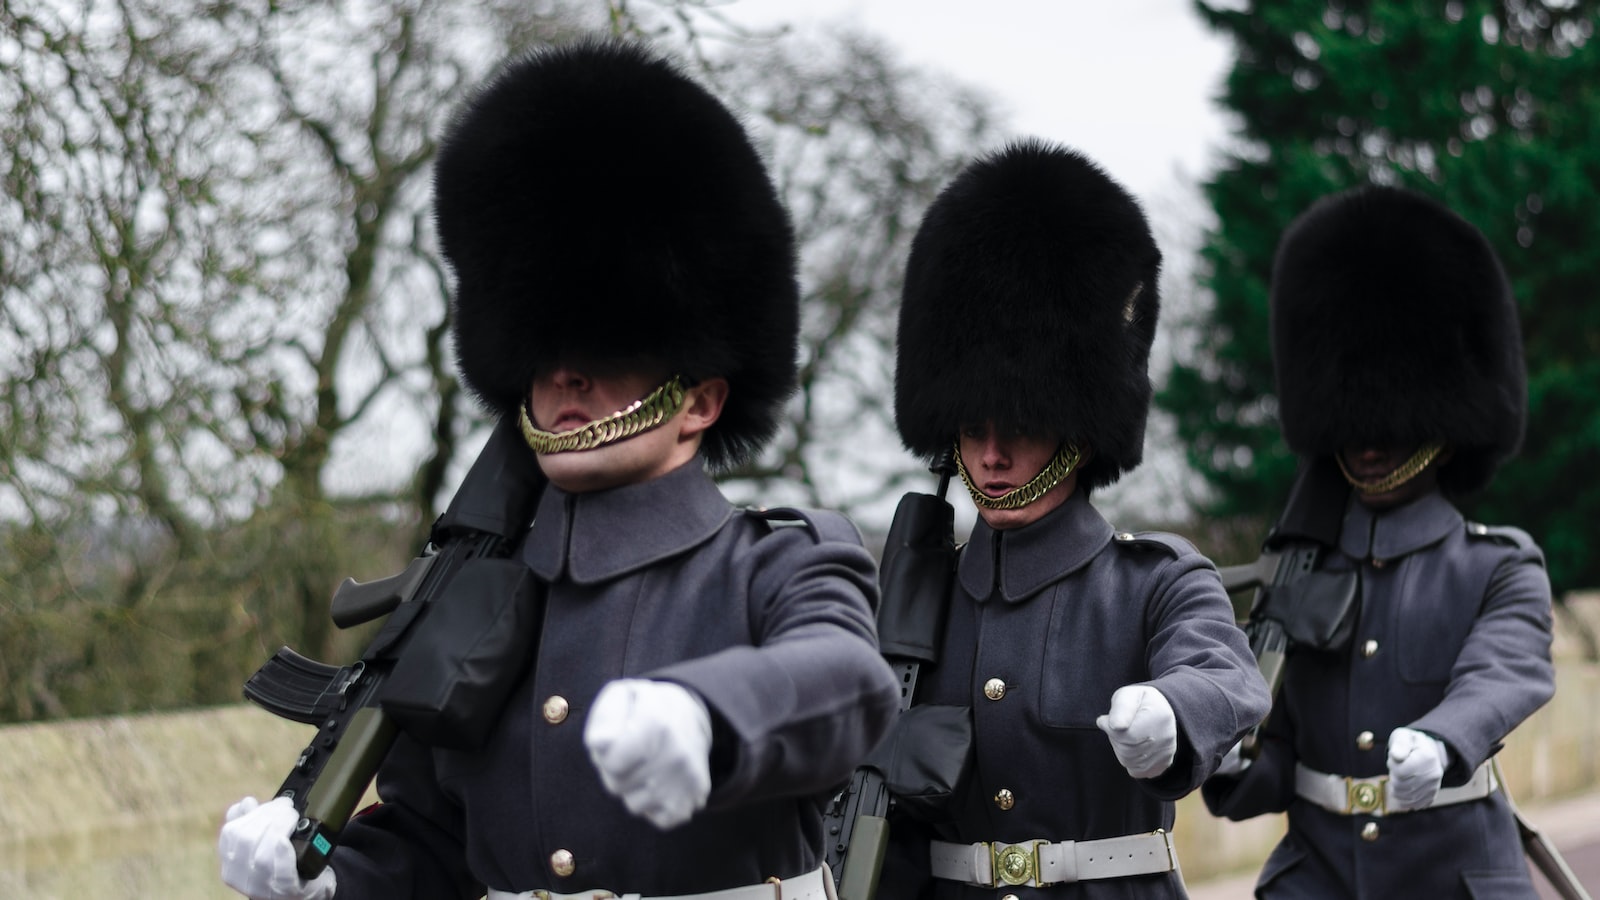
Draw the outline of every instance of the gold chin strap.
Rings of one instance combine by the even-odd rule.
[[[1369,495],[1386,493],[1395,489],[1409,481],[1428,467],[1443,450],[1443,443],[1430,443],[1422,446],[1407,460],[1387,475],[1375,480],[1363,482],[1354,477],[1346,466],[1342,452],[1335,452],[1335,458],[1345,478],[1359,493]]]
[[[531,421],[526,402],[520,408],[520,426],[526,442],[538,454],[548,454],[593,449],[626,439],[656,428],[676,414],[683,406],[685,391],[681,377],[675,375],[645,397],[605,417],[568,431],[552,432],[540,429]]]
[[[1081,453],[1071,445],[1063,444],[1044,468],[1025,484],[1013,489],[998,497],[990,497],[974,485],[962,458],[958,438],[956,443],[955,458],[959,474],[975,505],[984,509],[1007,510],[1021,508],[1034,502],[1063,481],[1075,470],[1081,460]]]

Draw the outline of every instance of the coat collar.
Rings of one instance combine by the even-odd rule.
[[[1452,532],[1463,528],[1463,516],[1439,491],[1433,491],[1401,507],[1377,512],[1370,510],[1353,497],[1347,509],[1340,538],[1340,550],[1353,559],[1391,559],[1411,553],[1436,543]]]
[[[1062,505],[1035,522],[1020,528],[998,532],[979,519],[962,554],[959,565],[959,578],[966,593],[981,602],[994,595],[1008,602],[1020,602],[1083,567],[1104,549],[1112,539],[1113,529],[1080,491],[1075,491]]]
[[[710,539],[734,512],[698,458],[656,479],[597,492],[570,494],[552,486],[546,488],[523,550],[523,559],[540,578],[551,583],[564,575],[579,584],[592,584],[626,574],[689,550]]]

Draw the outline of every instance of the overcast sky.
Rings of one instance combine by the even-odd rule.
[[[1135,194],[1150,203],[1182,184],[1202,179],[1228,130],[1213,102],[1230,63],[1231,45],[1200,22],[1189,0],[753,0],[741,0],[726,9],[733,17],[752,24],[845,22],[882,36],[917,67],[940,70],[987,91],[1007,114],[1013,131],[1065,143],[1087,153]]]

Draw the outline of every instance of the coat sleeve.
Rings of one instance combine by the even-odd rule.
[[[486,887],[474,880],[466,865],[464,843],[465,823],[461,808],[438,788],[431,750],[403,734],[399,736],[379,772],[378,791],[383,803],[353,818],[340,835],[340,843],[329,858],[337,879],[336,900],[405,900],[409,898],[459,898],[465,900],[482,897]]]
[[[1292,729],[1288,707],[1280,704],[1272,713],[1262,731],[1258,755],[1239,776],[1212,776],[1201,786],[1201,795],[1209,811],[1216,816],[1238,821],[1265,814],[1285,811],[1294,799],[1294,773],[1296,758],[1293,748]]]
[[[1216,768],[1225,752],[1249,729],[1266,717],[1270,706],[1267,688],[1214,566],[1190,547],[1182,544],[1179,556],[1157,569],[1146,612],[1150,683],[1167,698],[1176,715],[1180,737],[1180,749],[1170,770],[1145,785],[1163,799],[1177,799],[1198,787]]]
[[[892,672],[879,654],[872,611],[877,597],[876,566],[851,525],[846,536],[835,527],[777,527],[753,545],[747,565],[740,565],[749,586],[753,643],[665,667],[645,677],[679,683],[701,695],[712,714],[720,739],[714,749],[714,784],[707,808],[722,808],[773,797],[817,794],[841,783],[885,734],[898,708],[898,685]]]
[[[1554,694],[1554,672],[1551,660],[1552,620],[1551,592],[1540,550],[1524,535],[1517,531],[1512,538],[1517,549],[1498,565],[1489,579],[1480,611],[1453,666],[1442,702],[1409,726],[1440,738],[1451,750],[1451,764],[1444,777],[1445,786],[1463,784],[1477,767],[1501,748],[1503,739],[1521,722],[1549,700]]]

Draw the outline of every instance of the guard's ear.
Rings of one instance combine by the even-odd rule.
[[[701,434],[714,425],[721,415],[729,393],[729,382],[721,376],[702,380],[685,389],[686,398],[681,412],[682,420],[680,435],[684,437],[693,437]]]

